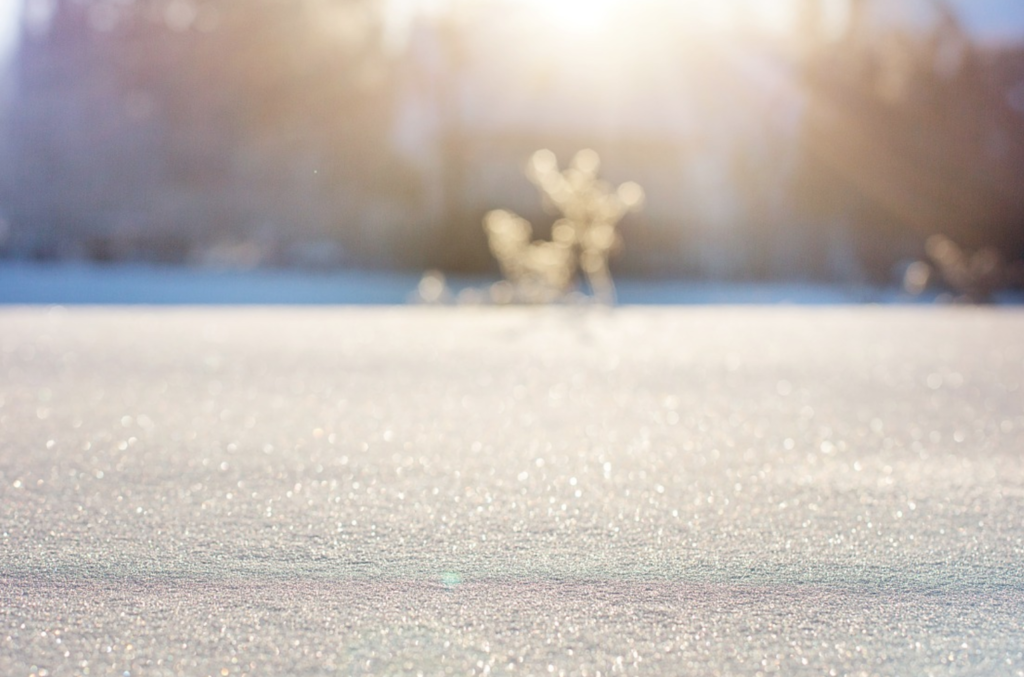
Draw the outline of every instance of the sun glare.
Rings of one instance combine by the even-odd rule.
[[[624,23],[659,25],[667,23],[683,26],[688,32],[723,33],[744,27],[770,34],[784,34],[794,29],[797,0],[539,0],[409,0],[423,6],[439,3],[454,7],[510,6],[524,9],[540,25],[545,25],[564,35],[604,36],[612,32],[618,32]],[[837,0],[827,4],[837,4]]]
[[[521,0],[562,31],[583,34],[592,34],[604,32],[610,28],[616,11],[629,5],[628,0]]]

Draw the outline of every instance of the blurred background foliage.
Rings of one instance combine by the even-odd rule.
[[[598,151],[610,182],[634,179],[647,191],[646,208],[621,222],[624,251],[612,264],[616,275],[724,280],[823,280],[847,283],[892,283],[911,260],[924,257],[927,238],[941,233],[969,249],[992,247],[1007,261],[1024,255],[1024,36],[974,31],[958,4],[931,0],[844,0],[602,1],[463,0],[17,0],[0,20],[6,39],[0,104],[0,257],[41,260],[146,261],[218,266],[379,267],[497,273],[481,223],[490,208],[509,208],[549,231],[558,214],[541,208],[522,170],[535,149],[550,148],[565,159],[584,147]],[[1001,11],[997,0],[989,3],[998,26]]]

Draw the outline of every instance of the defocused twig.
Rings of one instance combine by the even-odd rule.
[[[492,253],[497,258],[503,274],[512,286],[514,299],[526,302],[550,302],[563,296],[570,290],[579,267],[596,299],[606,303],[614,303],[615,291],[608,263],[611,254],[621,240],[615,230],[618,223],[627,212],[640,208],[645,197],[642,188],[634,182],[624,183],[615,190],[606,182],[596,179],[600,163],[597,152],[585,149],[576,155],[568,169],[560,172],[554,153],[542,149],[532,156],[526,172],[528,178],[539,188],[543,195],[563,216],[552,227],[552,241],[530,241],[532,229],[529,222],[508,211],[496,210],[487,214],[484,223]]]
[[[984,247],[971,253],[966,251],[945,235],[933,235],[926,242],[925,251],[931,263],[917,262],[909,267],[904,278],[904,286],[907,291],[916,294],[923,292],[932,276],[933,269],[944,282],[953,290],[958,300],[973,303],[989,303],[998,291],[1024,283],[1024,268],[1019,264],[1008,264],[994,248]]]

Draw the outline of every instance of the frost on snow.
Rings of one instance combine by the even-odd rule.
[[[1019,312],[972,309],[609,309],[504,308],[69,310],[5,309],[0,318],[0,675],[565,674],[1022,675],[1024,605],[1024,317]]]

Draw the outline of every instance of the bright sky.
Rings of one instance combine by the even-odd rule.
[[[1006,41],[1024,39],[1024,0],[949,0],[971,33],[985,40]],[[584,31],[596,28],[616,8],[634,4],[629,0],[517,0],[535,7],[553,20]],[[16,43],[21,0],[0,0],[0,66],[4,62]],[[792,5],[791,0],[732,0],[754,10],[766,27],[781,27],[786,25],[788,13]],[[728,23],[730,11],[726,0],[689,0],[678,5],[695,18],[710,25]],[[418,9],[437,10],[453,4],[464,3],[468,0],[389,0],[395,14],[407,16]]]
[[[795,0],[682,0],[662,4],[708,27],[728,25],[736,8],[741,7],[751,13],[768,29],[783,30],[792,23]],[[948,0],[971,34],[987,41],[1024,40],[1024,0]],[[500,0],[504,2],[516,2],[532,7],[567,26],[574,24],[581,30],[595,27],[617,8],[641,6],[634,0]],[[416,8],[430,12],[443,11],[446,7],[470,5],[489,0],[391,0],[392,5],[404,7],[406,13],[416,12]],[[844,0],[822,0],[826,10],[842,7]],[[927,7],[927,0],[917,2],[902,0],[906,7]],[[650,2],[655,6],[660,3]]]
[[[1014,40],[1019,41],[1024,39],[1024,0],[949,0],[970,32],[986,40]]]

